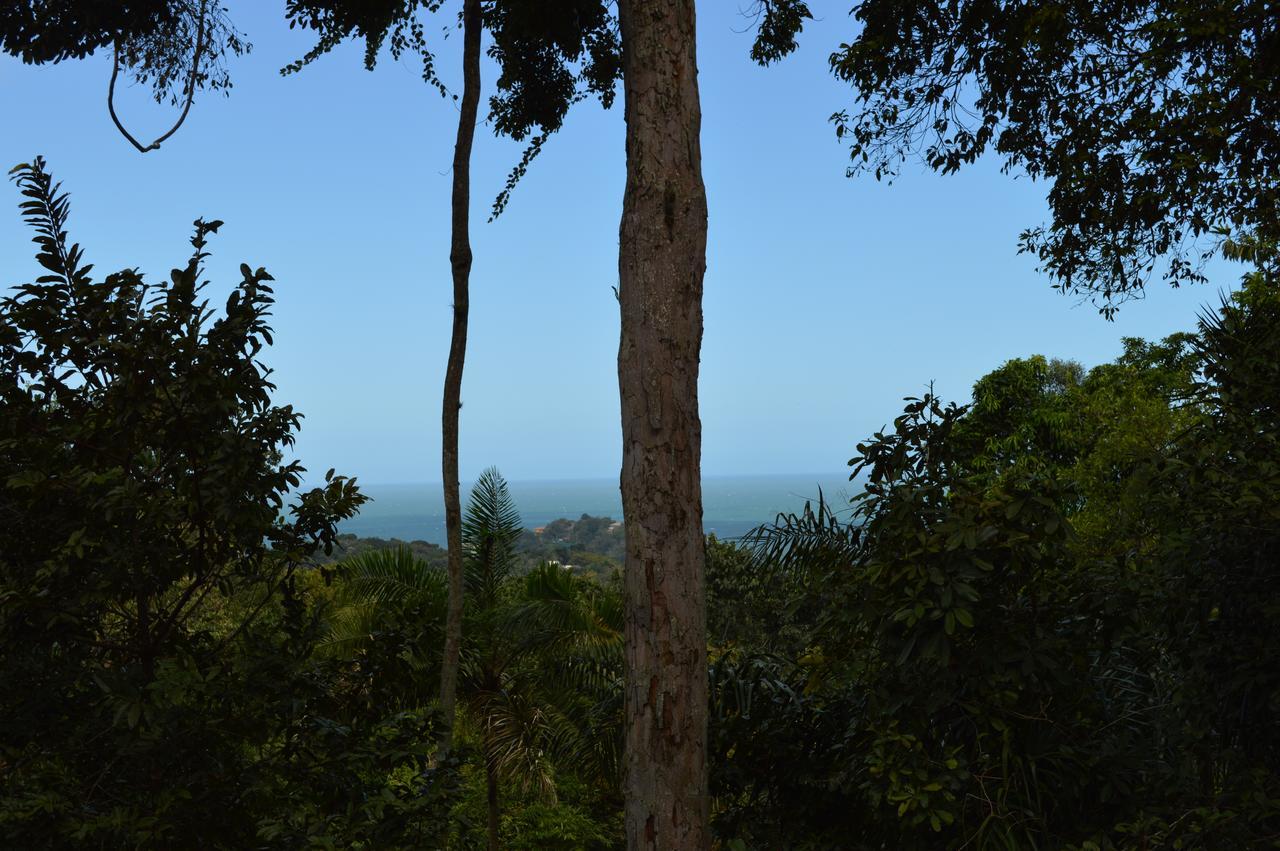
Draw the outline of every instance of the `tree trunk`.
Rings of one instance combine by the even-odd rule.
[[[700,478],[700,427],[697,386],[703,325],[701,308],[707,228],[706,200],[700,165],[700,117],[695,48],[694,0],[620,0],[626,121],[627,177],[620,236],[621,337],[618,362],[623,438],[621,484],[626,534],[625,594],[626,686],[625,822],[629,849],[704,849],[709,847],[706,751],[707,676],[704,589],[704,548]]]
[[[463,615],[463,565],[461,533],[462,520],[459,477],[459,420],[461,385],[466,348],[469,302],[469,277],[472,264],[472,254],[469,237],[470,163],[480,90],[480,51],[482,26],[480,0],[465,0],[463,9],[464,43],[463,60],[464,80],[453,163],[451,261],[454,299],[452,333],[442,401],[442,467],[448,554],[448,596],[445,641],[442,661],[440,702],[445,728],[440,751],[446,757],[452,745]]]
[[[486,763],[488,826],[488,851],[497,851],[500,847],[499,832],[500,824],[499,791],[497,772],[489,757],[487,747],[484,756]]]

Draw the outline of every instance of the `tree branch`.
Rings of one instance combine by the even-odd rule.
[[[199,64],[204,48],[207,0],[202,0],[199,13],[196,39],[190,75],[186,89],[186,101],[178,120],[169,130],[145,147],[126,129],[118,117],[114,105],[114,95],[120,67],[120,44],[118,39],[114,44],[113,68],[109,86],[107,103],[110,116],[119,132],[141,153],[156,150],[182,126],[192,105],[199,72]]]

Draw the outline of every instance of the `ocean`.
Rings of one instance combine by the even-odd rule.
[[[797,474],[789,475],[724,476],[706,477],[703,482],[704,530],[725,539],[739,537],[756,526],[773,520],[779,513],[800,512],[806,500],[816,500],[820,488],[826,502],[844,509],[855,488],[842,474]],[[443,502],[440,484],[405,484],[361,485],[361,490],[372,498],[358,516],[342,524],[341,531],[365,537],[398,538],[405,540],[424,540],[445,546]],[[616,479],[509,481],[509,487],[525,527],[533,528],[560,518],[577,519],[584,514],[622,519],[621,500]],[[464,508],[470,483],[462,483]]]

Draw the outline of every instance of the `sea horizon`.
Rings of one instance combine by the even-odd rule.
[[[739,538],[761,524],[773,521],[781,513],[801,512],[806,501],[816,501],[820,491],[824,499],[838,509],[845,508],[856,487],[845,474],[800,473],[770,474],[711,475],[702,477],[704,532],[723,538]],[[360,483],[361,491],[371,498],[358,515],[340,525],[340,532],[366,537],[423,540],[444,546],[445,534],[442,487],[440,482]],[[586,515],[623,519],[620,492],[616,477],[511,480],[508,485],[524,526],[532,529],[561,518],[574,520]],[[473,481],[462,482],[464,507]]]

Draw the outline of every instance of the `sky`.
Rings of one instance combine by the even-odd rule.
[[[841,474],[857,443],[900,413],[902,399],[933,387],[944,398],[965,401],[975,380],[1009,359],[1038,353],[1094,365],[1118,356],[1123,336],[1155,338],[1193,327],[1198,310],[1236,283],[1240,269],[1216,264],[1208,287],[1174,289],[1157,282],[1109,323],[1089,304],[1058,294],[1017,249],[1017,233],[1047,220],[1046,185],[1004,173],[989,159],[945,178],[911,162],[892,185],[845,176],[847,155],[827,119],[852,103],[852,92],[829,75],[826,57],[855,30],[837,2],[805,29],[797,54],[768,69],[752,65],[745,0],[702,0],[698,24],[703,163],[710,213],[700,394],[704,475]],[[234,86],[229,97],[204,93],[179,131],[157,151],[140,156],[115,130],[105,108],[109,55],[37,68],[0,56],[0,163],[6,168],[41,154],[72,197],[71,232],[100,273],[135,266],[157,280],[185,262],[193,219],[223,219],[208,268],[212,303],[220,304],[244,261],[276,277],[275,346],[267,354],[281,401],[306,415],[295,453],[314,472],[333,467],[366,483],[439,482],[439,398],[450,335],[449,203],[456,106],[425,85],[412,56],[364,71],[361,46],[346,45],[290,78],[277,72],[312,46],[310,34],[286,28],[282,2],[228,0],[230,18],[255,46],[250,56],[229,59]],[[618,227],[625,173],[621,96],[612,111],[581,103],[537,159],[500,220],[486,224],[487,210],[522,148],[480,126],[473,159],[471,321],[461,417],[461,474],[465,480],[496,464],[510,481],[616,477],[621,455],[616,365]],[[39,275],[11,183],[0,187],[0,287],[28,281]],[[117,109],[139,138],[167,130],[176,111],[152,104],[149,89],[135,85],[117,92]],[[460,85],[459,35],[439,43],[438,67],[447,85]],[[487,61],[482,73],[488,96],[496,73]]]

